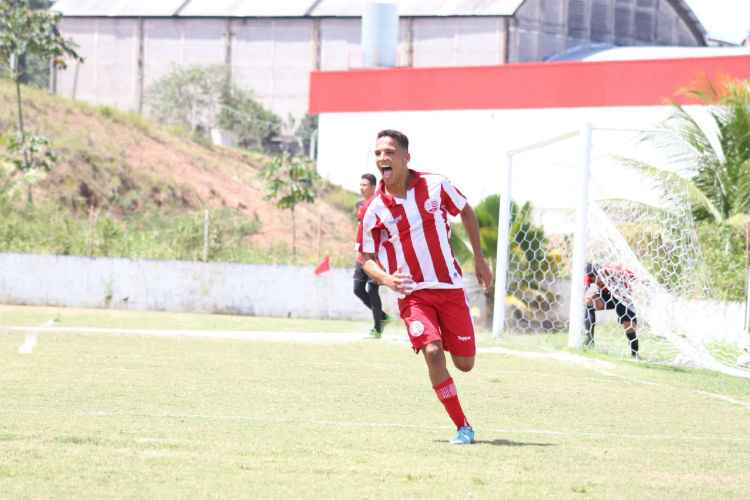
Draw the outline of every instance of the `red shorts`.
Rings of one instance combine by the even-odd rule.
[[[426,344],[436,341],[441,341],[445,350],[457,356],[474,356],[476,352],[474,328],[465,294],[463,289],[425,289],[416,291],[398,301],[400,314],[406,325],[413,348],[418,353]]]

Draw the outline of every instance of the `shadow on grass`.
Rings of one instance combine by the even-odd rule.
[[[522,442],[505,439],[494,439],[492,440],[477,440],[474,444],[485,445],[499,446],[518,447],[525,447],[529,446],[538,447],[542,447],[557,446],[557,444],[551,443]]]
[[[504,439],[495,439],[493,440],[476,440],[474,444],[477,445],[505,446],[512,447],[525,447],[530,446],[537,447],[541,447],[558,446],[557,444],[551,443],[522,442],[520,442]],[[435,442],[440,443],[448,443],[448,440],[435,440]]]

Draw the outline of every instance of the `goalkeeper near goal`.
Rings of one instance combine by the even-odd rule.
[[[585,270],[584,283],[586,290],[584,295],[585,311],[584,322],[585,336],[585,345],[590,347],[594,346],[594,330],[596,322],[596,311],[607,310],[614,310],[629,342],[631,356],[635,359],[639,359],[639,347],[637,333],[637,317],[635,309],[630,298],[630,289],[634,276],[632,272],[620,266],[614,265],[601,266],[594,264],[588,263]]]

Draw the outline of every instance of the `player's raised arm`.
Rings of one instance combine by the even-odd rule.
[[[474,256],[475,271],[477,279],[481,286],[486,290],[491,286],[492,278],[492,272],[483,255],[481,244],[478,221],[473,209],[467,202],[460,213],[461,219],[469,239]]]

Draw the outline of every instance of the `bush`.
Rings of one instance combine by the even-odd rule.
[[[746,264],[745,247],[745,232],[743,228],[731,226],[726,224],[704,223],[698,226],[698,233],[708,271],[711,291],[715,298],[721,300],[742,301],[745,297]]]
[[[198,211],[186,214],[167,214],[154,210],[142,215],[121,219],[116,218],[108,214],[92,214],[87,218],[75,218],[52,205],[18,208],[6,197],[0,197],[0,215],[4,222],[0,227],[0,252],[112,257],[139,259],[202,260],[204,243],[204,211]],[[246,255],[246,238],[260,231],[261,223],[259,218],[249,219],[244,215],[229,208],[209,211],[209,232],[208,261],[242,262]]]
[[[148,113],[156,120],[168,126],[186,128],[194,138],[208,140],[211,130],[218,127],[232,132],[236,137],[239,145],[246,148],[260,149],[266,151],[270,150],[272,139],[280,134],[282,120],[255,100],[251,91],[239,87],[230,81],[228,68],[222,64],[213,66],[194,66],[173,68],[171,72],[153,84],[147,92],[146,98]]]

